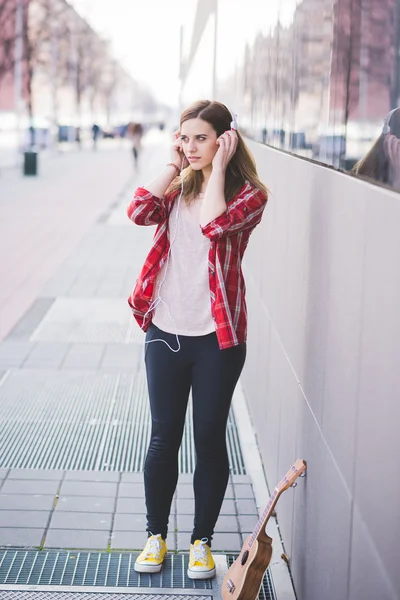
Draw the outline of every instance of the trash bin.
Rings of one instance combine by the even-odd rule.
[[[25,152],[24,153],[24,168],[23,166],[24,171],[24,175],[35,176],[37,175],[37,155],[38,153],[34,151],[27,151]]]

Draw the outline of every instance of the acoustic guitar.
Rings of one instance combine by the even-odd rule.
[[[222,586],[222,595],[224,600],[256,600],[265,574],[272,557],[272,538],[266,534],[265,529],[268,521],[281,494],[290,487],[295,485],[296,478],[305,474],[306,466],[305,460],[297,460],[275,488],[265,509],[252,533],[245,542],[239,555],[226,574]]]

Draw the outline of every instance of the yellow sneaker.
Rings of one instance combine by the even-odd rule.
[[[216,572],[214,559],[213,559],[210,548],[207,544],[208,538],[204,538],[201,540],[196,540],[190,547],[189,568],[188,566],[187,574],[190,579],[208,579],[214,577]]]
[[[141,554],[137,558],[134,565],[135,571],[142,573],[156,573],[161,570],[164,559],[167,552],[167,548],[165,540],[161,536],[161,534],[149,536],[145,547]]]

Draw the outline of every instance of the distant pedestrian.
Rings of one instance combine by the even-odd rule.
[[[135,123],[131,122],[128,126],[127,135],[130,140],[131,140],[132,144],[132,152],[133,154],[135,167],[139,166],[138,165],[138,161],[141,148],[141,141],[143,134],[143,126],[139,123]]]
[[[93,146],[93,150],[97,150],[97,142],[100,132],[100,128],[95,122],[92,127],[92,132]]]

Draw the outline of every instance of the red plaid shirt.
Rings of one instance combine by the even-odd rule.
[[[246,183],[238,194],[228,202],[226,211],[201,229],[203,234],[210,240],[210,246],[208,262],[211,309],[214,320],[220,349],[225,349],[245,342],[247,334],[247,313],[245,297],[245,284],[241,267],[241,262],[252,231],[261,220],[267,197],[264,192]],[[142,329],[146,331],[152,319],[150,308],[153,298],[157,274],[166,260],[170,247],[168,227],[169,216],[178,193],[160,198],[155,196],[139,186],[127,210],[128,217],[137,225],[158,225],[152,246],[132,293],[128,300],[134,316]]]

